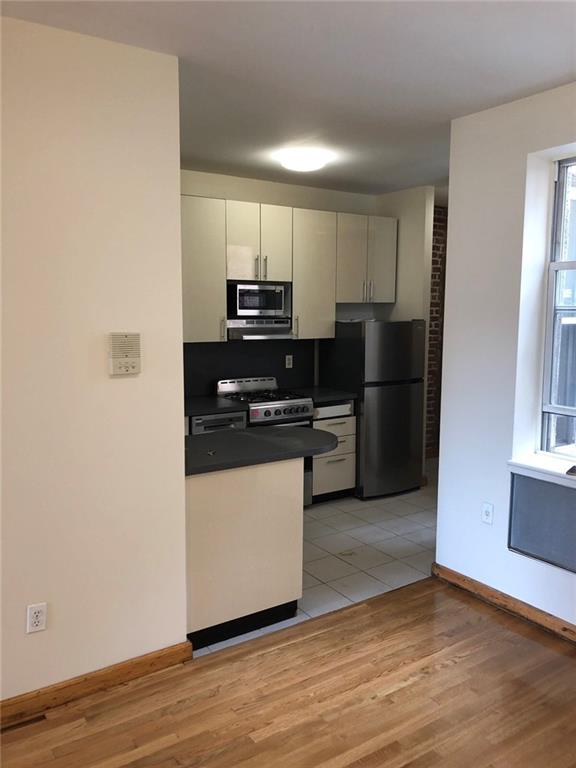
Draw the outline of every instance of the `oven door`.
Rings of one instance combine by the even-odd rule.
[[[228,319],[255,318],[289,318],[291,314],[290,289],[290,284],[249,283],[230,281],[228,285],[227,297]]]

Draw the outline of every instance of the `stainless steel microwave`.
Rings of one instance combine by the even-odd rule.
[[[291,318],[291,283],[283,283],[251,282],[239,281],[227,281],[227,309],[228,319],[255,318],[273,317],[278,318]]]
[[[245,340],[260,338],[291,338],[292,324],[292,283],[278,283],[235,281],[227,281],[227,325],[229,338]]]

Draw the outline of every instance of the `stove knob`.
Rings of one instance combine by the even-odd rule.
[[[296,412],[296,408],[295,407],[291,407],[293,408],[290,408],[290,413],[294,413]]]
[[[264,416],[266,417],[270,417],[272,414],[270,410],[265,410],[264,412]]]
[[[276,409],[274,413],[275,413],[276,416],[280,416],[282,414],[282,410],[280,409]]]
[[[289,414],[289,409],[284,407],[283,412],[285,415]]]

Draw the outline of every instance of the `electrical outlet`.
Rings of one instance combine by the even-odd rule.
[[[27,606],[27,622],[26,633],[32,633],[45,630],[46,629],[47,603],[40,603],[38,604],[34,604]]]
[[[285,368],[288,369],[292,369],[293,367],[293,356],[291,355],[286,355],[285,358]]]
[[[494,509],[494,504],[485,502],[482,506],[481,517],[482,522],[488,525],[493,525]]]

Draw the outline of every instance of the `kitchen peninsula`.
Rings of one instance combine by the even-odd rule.
[[[274,427],[268,426],[236,431],[216,432],[186,437],[186,488],[188,633],[195,649],[294,615],[302,590],[304,458],[334,450],[338,439],[331,432],[303,427]]]

